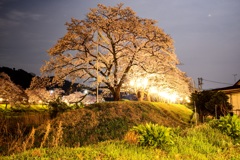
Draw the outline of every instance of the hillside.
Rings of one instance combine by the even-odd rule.
[[[160,124],[165,126],[178,127],[176,126],[184,127],[188,126],[190,118],[192,114],[191,110],[182,105],[173,105],[161,103],[140,102],[128,101],[120,101],[118,102],[108,102],[95,104],[76,110],[69,111],[59,115],[51,121],[51,132],[53,135],[59,132],[59,128],[58,127],[61,121],[63,132],[63,139],[62,144],[69,147],[87,145],[96,143],[102,141],[108,140],[117,139],[121,140],[124,136],[126,132],[134,126],[139,124],[144,123],[150,122]],[[46,131],[46,125],[42,125],[38,130],[41,134],[39,138],[44,136],[44,134]]]
[[[188,123],[193,112],[189,109],[182,105],[176,104],[168,104],[156,102],[146,102],[119,101],[121,102],[111,102],[94,104],[77,110],[73,110],[59,114],[56,118],[34,130],[26,137],[22,137],[10,144],[14,144],[6,155],[13,154],[10,156],[2,156],[0,159],[56,159],[130,159],[134,160],[139,159],[198,159],[200,160],[211,159],[223,160],[228,159],[240,159],[239,153],[240,149],[239,144],[234,145],[234,140],[230,137],[224,134],[220,130],[213,128],[207,123],[196,126],[192,126]],[[157,123],[161,125],[173,127],[180,126],[181,128],[174,129],[173,138],[173,145],[157,148],[147,146],[145,147],[136,144],[123,138],[125,134],[133,126],[148,122]]]
[[[25,89],[29,88],[32,78],[36,75],[32,73],[29,73],[21,69],[16,70],[14,67],[13,69],[6,67],[0,67],[0,73],[3,72],[7,74],[15,84],[20,86],[24,89]]]

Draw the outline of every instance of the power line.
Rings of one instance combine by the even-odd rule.
[[[209,82],[221,84],[229,85],[233,85],[233,84],[222,82],[215,81],[203,79],[202,80]]]

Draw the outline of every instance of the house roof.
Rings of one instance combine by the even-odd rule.
[[[240,85],[240,79],[233,85],[234,86]]]
[[[233,93],[240,92],[240,80],[239,80],[232,86],[225,87],[223,88],[218,88],[212,90],[214,91],[222,91],[226,93]]]

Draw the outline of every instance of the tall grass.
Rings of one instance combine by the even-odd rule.
[[[194,127],[190,127],[188,123],[192,113],[190,109],[185,110],[184,106],[176,105],[174,111],[174,106],[166,104],[131,102],[112,102],[110,103],[95,104],[81,109],[69,111],[62,114],[56,118],[44,124],[40,127],[31,129],[26,135],[25,129],[19,126],[14,135],[8,135],[9,128],[4,125],[4,120],[0,122],[1,128],[0,142],[4,142],[0,149],[5,149],[7,154],[15,153],[14,155],[0,158],[7,159],[140,159],[214,159],[240,159],[240,147],[234,144],[231,138],[221,132],[217,129],[213,129],[209,125],[205,124]],[[163,149],[158,146],[154,148],[149,146],[139,146],[136,139],[137,134],[131,134],[128,132],[132,127],[149,122],[169,127],[173,129],[172,145]],[[2,135],[7,135],[10,143],[6,143],[6,138]],[[131,141],[123,141],[124,137],[128,137]],[[183,126],[177,128],[177,126]],[[23,152],[20,154],[16,153]]]
[[[20,154],[16,154],[8,157],[3,157],[3,159],[70,159],[110,159],[133,160],[147,160],[151,159],[156,160],[174,160],[172,159],[180,160],[184,159],[189,160],[229,160],[235,160],[240,159],[240,147],[236,145],[233,145],[231,138],[223,134],[217,130],[212,128],[205,124],[193,128],[189,128],[182,130],[175,131],[174,145],[170,147],[166,150],[162,150],[159,148],[145,147],[123,141],[107,141],[92,145],[81,147],[71,148],[65,147],[43,148],[38,148],[27,151]]]
[[[9,155],[14,153],[14,154],[26,151],[26,150],[37,147],[43,148],[41,147],[57,147],[62,140],[62,134],[63,136],[62,127],[62,122],[60,121],[56,129],[55,128],[51,128],[51,126],[50,122],[47,123],[45,132],[42,134],[44,134],[43,138],[38,132],[38,135],[36,135],[36,131],[38,131],[33,127],[30,132],[24,133],[26,132],[26,128],[22,128],[17,122],[17,126],[16,131],[12,132],[11,132],[6,124],[4,124],[4,121],[1,121],[0,126],[0,132],[1,130],[0,139],[0,156],[3,155]]]

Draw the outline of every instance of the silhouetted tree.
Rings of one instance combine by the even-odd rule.
[[[191,98],[191,102],[193,106],[195,102],[198,115],[199,113],[199,118],[201,122],[203,122],[205,117],[209,115],[213,116],[217,115],[217,118],[221,117],[219,116],[224,116],[228,114],[232,109],[232,105],[228,102],[228,97],[225,93],[216,91],[204,91],[200,92],[192,93]]]

